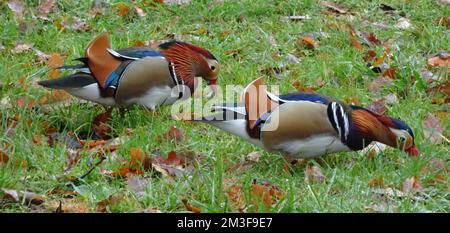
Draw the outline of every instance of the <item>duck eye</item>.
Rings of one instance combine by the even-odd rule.
[[[403,137],[399,137],[399,139],[401,142],[405,142],[406,140],[406,138],[402,136]]]
[[[216,67],[213,65],[209,67],[211,68],[210,69],[214,71]]]

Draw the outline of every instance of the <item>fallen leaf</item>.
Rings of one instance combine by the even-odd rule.
[[[112,108],[109,108],[108,110],[96,116],[92,124],[92,128],[97,137],[101,139],[110,139],[111,137],[109,136],[112,130],[108,124],[107,125],[107,121],[111,118]]]
[[[123,17],[127,15],[128,15],[128,14],[130,10],[128,6],[124,3],[123,2],[119,2],[116,6],[117,7],[115,7],[117,11],[119,16]]]
[[[186,210],[196,213],[201,213],[201,212],[200,208],[192,206],[192,205],[188,203],[188,200],[184,197],[181,198],[183,204],[186,209]]]
[[[392,78],[392,79],[396,77],[396,69],[391,67],[387,69],[382,73],[382,76]]]
[[[132,46],[137,47],[144,47],[145,45],[146,44],[142,41],[138,40],[131,40],[131,42]]]
[[[398,198],[405,197],[406,195],[405,193],[399,190],[388,187],[388,188],[381,189],[377,189],[373,191],[376,195],[378,195],[382,197],[384,196],[390,198]]]
[[[382,98],[379,99],[374,101],[366,108],[369,109],[371,111],[381,115],[384,115],[386,113],[385,100]]]
[[[438,20],[438,25],[447,26],[445,27],[450,27],[450,16],[446,16],[448,17],[440,17]]]
[[[69,148],[66,152],[66,164],[64,169],[64,173],[68,173],[73,167],[73,166],[77,164],[80,158],[81,158],[80,151],[73,149]]]
[[[384,179],[385,178],[381,175],[373,179],[368,183],[369,187],[375,188],[376,187],[381,188],[385,186]]]
[[[109,197],[97,203],[97,212],[103,213],[107,213],[108,211],[107,206],[110,205],[115,205],[119,203],[123,200],[123,195],[122,197],[121,193],[116,193],[109,196]]]
[[[326,7],[334,12],[342,14],[344,14],[348,13],[348,10],[334,3],[327,1],[321,1],[321,5]]]
[[[305,182],[307,183],[324,182],[326,178],[322,171],[320,167],[315,165],[309,165],[311,166],[307,166],[305,172]]]
[[[150,182],[151,181],[147,178],[143,178],[139,176],[133,175],[128,175],[126,179],[126,184],[127,188],[131,190],[139,197],[140,197],[144,196],[145,192],[146,189]]]
[[[387,95],[381,98],[384,99],[385,103],[388,104],[395,104],[399,103],[399,101],[397,95],[394,93],[392,93]]]
[[[448,169],[446,168],[446,164],[444,160],[440,158],[435,157],[431,159],[428,162],[421,170],[422,173],[434,172],[435,173],[442,172],[442,171],[446,173],[448,172]]]
[[[307,46],[308,48],[313,49],[317,48],[318,46],[318,44],[312,37],[306,36],[302,38],[301,39],[301,43]]]
[[[227,190],[226,191],[228,197],[233,207],[242,211],[245,208],[246,204],[245,199],[245,195],[240,186],[236,185],[233,185]]]
[[[363,33],[363,34],[368,41],[372,43],[372,44],[376,46],[377,45],[381,45],[381,41],[377,38],[373,32],[369,32],[371,33],[366,34],[368,33]]]
[[[249,161],[256,163],[260,161],[259,160],[261,156],[262,155],[258,152],[253,152],[249,153],[246,157],[246,160]]]
[[[31,44],[23,43],[19,43],[14,47],[15,48],[11,50],[11,52],[17,54],[24,53],[30,51],[33,47],[33,45]]]
[[[301,82],[297,81],[296,81],[292,84],[295,89],[300,92],[312,93],[316,91],[317,89],[318,88],[308,86],[308,87],[303,85]]]
[[[60,75],[60,71],[57,69],[52,69],[48,74],[49,77],[52,78],[56,78]]]
[[[442,134],[444,129],[442,124],[439,119],[434,116],[433,114],[429,113],[428,113],[425,119],[422,123],[423,132],[426,139],[427,138],[431,143],[436,144],[438,144],[442,142],[445,137]]]
[[[300,63],[300,59],[294,55],[290,53],[288,53],[286,57],[286,61],[289,63],[298,64]]]
[[[53,11],[55,4],[55,0],[42,0],[38,8],[38,13],[42,16],[46,16],[51,12]]]
[[[450,6],[450,0],[437,0],[437,2],[443,5],[447,5]]]
[[[60,208],[61,213],[89,213],[90,211],[87,204],[85,202],[81,201],[76,198],[70,198],[72,199],[55,200],[48,203],[47,208],[50,209],[56,209]]]
[[[372,81],[368,86],[368,90],[373,93],[378,93],[381,89],[382,88],[387,88],[392,85],[393,85],[393,80],[389,78],[380,76]]]
[[[10,189],[3,188],[1,189],[4,193],[4,198],[10,199],[17,202],[21,202],[26,205],[32,205],[30,204],[37,205],[41,205],[44,201],[44,197],[40,195],[30,192],[26,191],[22,191]]]
[[[136,13],[141,17],[145,17],[147,15],[143,9],[137,6],[134,6]]]
[[[282,190],[277,186],[269,183],[265,183],[261,185],[256,183],[255,181],[254,181],[251,187],[251,196],[252,204],[256,204],[257,202],[262,200],[266,207],[268,207],[276,204],[282,199],[283,195],[284,195]]]
[[[9,160],[9,156],[4,151],[0,150],[0,164],[6,164]]]
[[[48,66],[54,69],[58,68],[63,65],[63,61],[61,56],[57,53],[52,53],[52,54],[49,59],[48,64]]]
[[[366,155],[370,158],[374,158],[380,153],[386,149],[387,147],[386,145],[378,142],[371,142],[367,147],[362,150],[361,150],[357,153],[359,153],[362,155]]]
[[[415,176],[414,176],[406,179],[403,184],[403,192],[406,193],[416,192],[421,190],[422,188],[422,187],[417,177]]]
[[[76,191],[63,189],[61,188],[55,188],[49,192],[48,195],[54,195],[61,196],[65,198],[71,198],[79,194]]]
[[[9,8],[14,14],[16,17],[21,18],[22,18],[24,14],[24,10],[26,9],[26,5],[23,1],[19,0],[9,0],[7,4]]]
[[[448,53],[443,51],[429,57],[427,61],[427,64],[429,68],[435,67],[437,66],[441,66],[445,67],[450,66],[450,53]]]
[[[65,28],[71,29],[77,31],[89,31],[92,29],[90,25],[87,24],[85,20],[75,16],[73,16],[69,22],[63,22],[62,25]]]
[[[410,28],[412,25],[409,19],[402,17],[401,17],[396,24],[395,27],[399,29],[404,29],[402,30]]]
[[[50,59],[51,56],[39,50],[35,49],[34,51],[35,51],[37,58],[39,64],[40,64]]]

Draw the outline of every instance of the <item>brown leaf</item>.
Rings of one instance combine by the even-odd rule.
[[[107,123],[107,121],[111,118],[112,108],[111,108],[106,111],[96,116],[93,122],[92,127],[95,134],[101,139],[108,139],[112,138],[108,135],[110,134],[112,130],[111,129]]]
[[[307,87],[303,85],[303,84],[298,81],[296,81],[292,84],[297,91],[302,92],[312,93],[316,91],[317,89],[318,88],[312,87]]]
[[[72,198],[68,199],[64,199],[60,201],[55,201],[57,200],[52,201],[47,205],[48,209],[52,209],[54,210],[59,208],[60,207],[60,212],[65,213],[88,213],[90,212],[88,206],[85,202],[83,202],[76,198]],[[58,205],[60,205],[61,202],[61,206]]]
[[[0,150],[0,164],[6,164],[9,160],[9,156],[4,151]]]
[[[60,75],[60,71],[56,69],[52,69],[48,74],[49,77],[52,78],[56,78]]]
[[[373,179],[368,183],[369,187],[375,188],[376,187],[381,188],[385,186],[384,181],[384,177],[381,175]]]
[[[177,144],[181,142],[183,140],[184,136],[184,130],[178,128],[177,126],[173,125],[172,125],[164,135],[160,135],[158,138],[159,143],[160,142],[162,142],[165,140],[173,141],[173,142]]]
[[[438,25],[442,25],[448,27],[450,27],[450,16],[446,16],[448,17],[440,17],[438,20]]]
[[[391,67],[387,69],[382,73],[382,76],[392,78],[392,79],[396,77],[396,69]]]
[[[443,141],[444,137],[442,134],[444,129],[443,128],[442,124],[439,119],[434,116],[433,114],[429,113],[428,113],[425,120],[422,122],[422,126],[424,135],[431,143],[436,144],[440,143]]]
[[[50,59],[51,56],[39,50],[35,49],[34,51],[35,51],[39,64],[44,62]]]
[[[450,0],[437,0],[437,2],[443,5],[445,5],[450,6]]]
[[[132,40],[130,41],[132,45],[132,46],[137,47],[144,47],[145,45],[146,44],[142,41],[138,40]]]
[[[320,167],[315,165],[310,165],[312,166],[308,166],[305,171],[305,182],[308,183],[320,182],[324,182],[326,178],[322,171]]]
[[[351,38],[351,43],[352,47],[356,48],[357,50],[361,50],[363,49],[363,45],[355,38]]]
[[[63,61],[61,56],[57,53],[52,53],[52,54],[49,59],[48,64],[48,66],[54,69],[58,68],[63,65]]]
[[[240,210],[242,210],[245,208],[246,204],[245,199],[245,195],[240,186],[236,185],[232,185],[227,191],[227,195],[232,205],[236,208]]]
[[[256,204],[257,202],[262,200],[266,207],[268,207],[278,203],[282,198],[284,194],[283,193],[283,192],[278,186],[267,183],[266,183],[262,185],[254,183],[253,183],[251,187],[251,196],[252,204]]]
[[[337,13],[344,14],[348,13],[348,10],[334,3],[327,1],[321,1],[321,5],[326,7],[332,11]]]
[[[450,53],[444,52],[440,52],[428,58],[427,63],[428,67],[430,68],[438,66],[442,66],[445,67],[450,66]]]
[[[373,32],[368,33],[370,34],[363,33],[363,34],[367,40],[373,44],[374,45],[381,45],[380,39],[379,41],[378,39]]]
[[[376,57],[376,52],[373,50],[369,50],[366,55],[363,59],[365,60],[363,61],[369,62],[373,61]]]
[[[148,178],[144,178],[134,175],[128,175],[126,179],[126,184],[127,188],[133,191],[138,196],[143,196],[145,193],[145,191],[150,182]]]
[[[435,173],[442,172],[442,171],[446,173],[448,172],[448,168],[447,170],[445,162],[444,160],[440,158],[435,157],[431,159],[428,162],[421,170],[422,173],[435,172]]]
[[[21,18],[23,17],[24,11],[26,9],[26,5],[23,1],[19,0],[9,0],[7,4],[10,10],[13,12],[16,17]]]
[[[306,36],[301,38],[301,43],[311,49],[314,49],[318,47],[318,42],[316,42],[313,38],[309,36]]]
[[[123,17],[129,14],[130,9],[129,8],[125,3],[121,2],[120,2],[115,6],[117,7],[115,7],[117,11],[119,16]]]
[[[32,48],[33,50],[33,45],[31,44],[23,43],[19,43],[17,44],[16,44],[15,48],[10,51],[13,53],[18,54],[27,52],[31,50]]]
[[[419,180],[416,176],[414,176],[406,179],[403,184],[403,192],[406,193],[416,192],[421,190],[422,188],[422,187]]]
[[[80,152],[77,150],[69,148],[66,152],[66,165],[64,169],[65,174],[66,173],[70,171],[73,167],[75,165],[76,165],[81,157]]]
[[[386,88],[392,85],[393,84],[393,80],[389,78],[380,76],[381,77],[379,77],[375,79],[370,83],[368,87],[369,91],[373,93],[377,93],[379,92],[381,88]]]
[[[186,209],[186,210],[196,213],[201,213],[201,212],[200,208],[192,206],[192,205],[188,203],[188,200],[184,197],[181,198],[183,204]]]
[[[40,195],[31,192],[25,191],[14,190],[12,189],[1,188],[1,189],[4,193],[4,198],[11,199],[17,202],[21,202],[24,201],[23,204],[28,205],[32,205],[30,204],[37,205],[41,205],[44,201],[44,197]]]
[[[46,16],[51,12],[52,12],[55,5],[55,0],[43,0],[39,6],[38,9],[38,13],[42,16]]]
[[[123,200],[123,195],[122,197],[121,193],[116,193],[97,203],[97,212],[103,213],[107,213],[108,211],[107,206],[109,205],[113,205],[117,204],[121,201]]]
[[[72,96],[65,91],[61,90],[53,90],[45,93],[39,100],[39,104],[43,105],[48,104],[53,104],[59,102],[70,102]]]
[[[387,109],[386,110],[385,104],[385,100],[383,98],[379,98],[381,99],[376,100],[366,108],[372,111],[381,115],[384,115]]]

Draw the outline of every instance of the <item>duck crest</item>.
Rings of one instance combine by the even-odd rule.
[[[171,72],[178,80],[177,84],[181,83],[189,87],[192,93],[195,88],[195,83],[196,69],[207,69],[208,65],[203,57],[208,58],[215,59],[211,53],[204,49],[184,42],[175,41],[171,41],[159,45],[161,52],[168,61],[169,61],[170,65]]]

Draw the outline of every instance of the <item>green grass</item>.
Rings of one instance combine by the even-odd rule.
[[[416,158],[409,157],[403,152],[390,148],[373,158],[353,152],[329,155],[310,163],[320,164],[326,179],[324,183],[305,183],[305,166],[294,167],[291,175],[285,172],[283,156],[264,151],[236,137],[206,125],[170,120],[170,107],[158,108],[156,118],[141,108],[133,107],[123,116],[116,110],[110,123],[117,134],[122,135],[127,127],[134,130],[128,141],[119,147],[117,155],[129,157],[129,148],[138,147],[147,152],[159,149],[163,155],[171,151],[191,150],[203,158],[192,173],[171,180],[148,173],[151,178],[144,195],[139,197],[126,187],[124,180],[101,174],[99,167],[82,181],[74,184],[62,178],[67,149],[62,141],[51,147],[46,143],[32,144],[32,136],[45,133],[41,123],[48,122],[53,125],[64,125],[64,132],[81,132],[90,130],[91,121],[103,110],[100,106],[80,103],[77,99],[68,107],[54,107],[51,113],[1,106],[0,149],[7,151],[10,158],[9,162],[0,166],[0,187],[29,191],[47,196],[46,204],[64,198],[46,194],[56,187],[67,186],[79,193],[75,198],[76,202],[85,203],[91,211],[95,211],[98,202],[116,193],[124,197],[121,201],[108,206],[110,212],[132,212],[155,207],[164,212],[186,212],[180,197],[185,196],[192,205],[201,208],[202,212],[236,212],[223,188],[225,181],[232,180],[232,184],[242,186],[246,196],[251,197],[250,185],[255,178],[260,183],[266,181],[278,186],[284,193],[283,199],[276,205],[259,211],[276,212],[367,212],[366,206],[383,202],[374,198],[373,189],[368,184],[374,177],[383,176],[386,187],[402,189],[402,184],[407,177],[418,176],[423,188],[419,199],[408,197],[387,200],[387,212],[450,212],[448,173],[444,171],[422,171],[433,157],[443,159],[448,170],[449,144],[430,144],[423,134],[422,122],[428,112],[448,111],[448,105],[431,104],[434,97],[425,91],[431,85],[421,80],[421,71],[426,69],[426,55],[449,49],[450,41],[449,28],[435,24],[438,17],[450,16],[450,8],[433,1],[338,1],[349,9],[354,15],[324,14],[325,8],[315,1],[196,1],[184,6],[169,6],[161,5],[145,7],[138,1],[147,14],[143,19],[133,12],[125,17],[118,16],[113,7],[119,1],[112,1],[104,14],[96,18],[88,17],[90,3],[71,0],[57,2],[57,11],[49,14],[50,21],[65,21],[74,16],[82,17],[93,29],[89,31],[57,28],[54,23],[32,18],[37,12],[37,1],[27,1],[29,7],[23,20],[26,30],[19,29],[20,22],[11,12],[5,2],[0,4],[1,44],[6,48],[0,51],[0,82],[4,85],[0,90],[0,98],[9,97],[12,103],[21,96],[37,99],[47,91],[42,88],[17,83],[20,77],[26,77],[28,82],[49,78],[31,76],[47,68],[45,64],[29,65],[35,58],[35,52],[16,54],[10,52],[18,41],[33,43],[35,48],[47,53],[57,52],[65,56],[66,62],[82,55],[88,42],[101,32],[108,31],[114,48],[131,46],[133,40],[165,39],[171,33],[211,50],[222,65],[219,84],[223,86],[230,84],[244,85],[261,75],[260,70],[281,65],[289,52],[302,59],[299,64],[289,64],[289,73],[281,80],[267,77],[266,84],[279,84],[281,93],[294,92],[293,81],[299,81],[308,86],[316,86],[316,79],[321,77],[325,85],[317,92],[341,99],[356,96],[364,107],[376,98],[395,92],[399,98],[399,104],[388,105],[388,114],[405,120],[414,130],[418,147],[423,156]],[[368,92],[368,84],[379,75],[367,68],[363,58],[366,53],[352,48],[349,41],[348,22],[363,31],[374,32],[380,40],[392,39],[398,49],[393,49],[394,56],[388,63],[397,67],[398,76],[394,81],[395,85],[375,93]],[[400,16],[396,14],[386,14],[377,8],[380,3],[389,4],[410,19],[413,27],[404,31],[394,27]],[[184,129],[186,136],[182,143],[176,144],[166,141],[159,143],[156,137],[165,133],[172,124]],[[248,168],[232,172],[225,171],[252,151],[257,151],[262,154],[260,162]],[[299,45],[297,41],[303,33],[324,32],[328,36],[319,38],[320,46],[313,51]],[[34,210],[22,204],[0,200],[0,212],[29,212]],[[87,170],[88,155],[83,154],[81,160],[67,176],[79,176]],[[7,121],[16,115],[20,116],[14,137],[7,137]],[[308,14],[311,20],[283,22],[279,20],[281,16]],[[385,29],[363,24],[364,19],[393,26]],[[103,169],[112,169],[121,166],[110,159],[99,165]],[[432,184],[435,175],[444,176],[444,182]],[[276,48],[269,44],[270,35],[278,42]],[[443,123],[447,136],[450,123],[447,118]],[[272,53],[280,50],[280,59],[272,59]],[[226,55],[229,50],[240,50],[236,56]],[[198,34],[199,27],[204,27],[208,33]],[[17,166],[22,161],[27,161],[26,167]],[[402,92],[408,93],[400,98]]]

